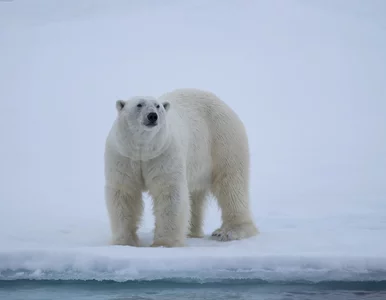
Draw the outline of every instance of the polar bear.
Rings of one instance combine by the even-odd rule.
[[[157,99],[149,96],[135,96],[126,101],[120,100],[116,101],[117,116],[107,137],[105,149],[105,197],[112,235],[112,244],[139,246],[137,231],[143,211],[142,192],[148,192],[153,200],[153,210],[155,218],[154,240],[151,246],[178,247],[184,246],[187,236],[199,238],[204,236],[203,227],[204,210],[207,197],[211,194],[216,198],[221,209],[222,225],[212,233],[212,238],[221,241],[244,239],[258,234],[258,230],[253,221],[250,209],[249,192],[249,174],[250,162],[247,135],[243,124],[233,110],[211,92],[190,88],[181,88],[166,93]]]

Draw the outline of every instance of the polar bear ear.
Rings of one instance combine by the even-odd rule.
[[[116,103],[116,108],[119,113],[122,109],[123,109],[125,105],[125,101],[121,100],[117,100]]]
[[[165,102],[164,101],[163,106],[166,112],[168,111],[170,107],[170,103],[169,102]]]

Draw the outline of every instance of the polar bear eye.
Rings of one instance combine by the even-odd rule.
[[[160,105],[157,105],[156,108],[159,109],[160,107]]]
[[[137,107],[140,108],[142,107],[142,104],[138,103],[140,104],[137,104]]]

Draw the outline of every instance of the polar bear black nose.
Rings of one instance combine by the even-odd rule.
[[[147,119],[151,122],[153,123],[157,121],[158,117],[157,113],[152,112],[148,114]]]

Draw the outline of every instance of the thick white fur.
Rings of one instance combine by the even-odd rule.
[[[223,241],[247,238],[256,235],[258,231],[250,215],[249,190],[249,153],[247,136],[243,124],[234,112],[223,102],[212,93],[195,89],[178,89],[163,95],[157,99],[150,97],[134,97],[126,101],[117,101],[117,117],[107,138],[105,152],[106,204],[109,215],[114,244],[138,246],[137,230],[143,211],[142,192],[148,191],[153,199],[155,222],[154,241],[152,246],[161,246],[172,247],[183,246],[186,236],[203,237],[203,223],[205,200],[210,193],[216,197],[222,212],[222,226],[212,233],[213,238]],[[148,112],[158,112],[158,126],[149,129],[144,124]],[[143,103],[142,109],[137,107],[137,103]]]

